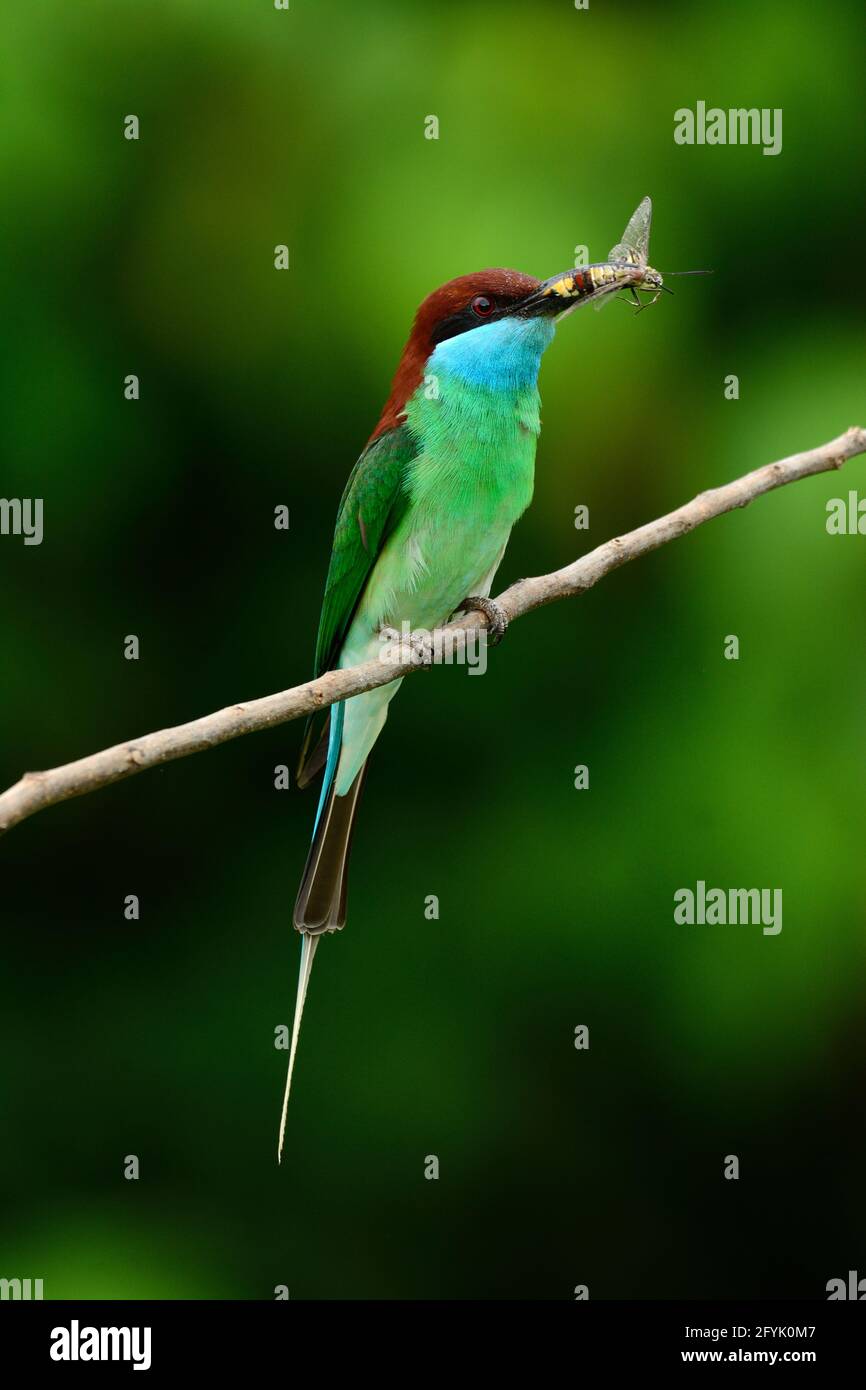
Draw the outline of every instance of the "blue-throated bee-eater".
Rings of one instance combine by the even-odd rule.
[[[646,265],[651,203],[644,198],[609,260],[541,280],[513,270],[491,269],[457,277],[429,295],[420,306],[379,421],[350,476],[339,507],[316,647],[315,674],[364,663],[378,655],[383,628],[438,628],[458,611],[483,611],[493,640],[501,638],[505,619],[488,595],[514,525],[531,501],[540,421],[537,381],[542,355],[553,339],[556,321],[575,308],[625,289],[660,291],[661,275]],[[287,1105],[302,1013],[315,951],[322,934],[342,929],[346,919],[347,869],[352,834],[368,757],[386,721],[389,703],[402,683],[400,679],[331,707],[327,725],[317,743],[308,724],[297,780],[302,787],[325,768],[313,835],[294,910],[294,925],[302,935],[302,954],[279,1141],[282,1153]]]

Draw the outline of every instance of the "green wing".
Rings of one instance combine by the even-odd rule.
[[[371,571],[387,539],[405,512],[409,501],[405,486],[407,468],[417,454],[417,444],[407,426],[402,425],[379,437],[362,453],[350,475],[339,506],[316,646],[314,672],[317,677],[334,666]],[[322,759],[310,756],[312,719],[307,724],[298,773],[299,784],[305,785],[318,769]]]
[[[417,446],[407,427],[403,425],[383,435],[364,451],[350,475],[339,507],[316,647],[315,675],[319,676],[333,667],[370,573],[386,540],[406,510],[408,499],[404,486],[407,467],[416,455]]]

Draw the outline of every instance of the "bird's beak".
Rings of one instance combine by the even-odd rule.
[[[592,278],[586,271],[579,268],[558,274],[545,281],[518,306],[517,312],[525,317],[546,316],[557,317],[571,311],[580,304],[598,300],[608,294],[619,290],[623,287],[617,283],[605,284],[595,288]]]

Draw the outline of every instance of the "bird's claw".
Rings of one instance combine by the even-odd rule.
[[[408,624],[404,624],[404,632],[400,631],[384,622],[377,631],[388,656],[392,656],[405,664],[410,664],[426,668],[433,665],[435,660],[435,649],[432,635],[424,630],[407,631]]]
[[[487,620],[488,639],[492,647],[500,643],[508,627],[508,620],[504,611],[496,601],[486,597],[470,596],[463,600],[460,606],[460,611],[467,613],[474,611],[482,612]]]
[[[415,661],[423,667],[430,667],[434,661],[434,648],[432,635],[423,631],[417,631],[410,634],[410,644]]]

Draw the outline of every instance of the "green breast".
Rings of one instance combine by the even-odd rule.
[[[443,374],[427,379],[407,405],[407,421],[420,446],[418,455],[409,468],[407,480],[412,510],[421,515],[431,509],[456,521],[469,520],[482,527],[504,528],[503,545],[512,526],[528,506],[533,494],[535,453],[540,426],[540,398],[535,384],[514,389],[497,390]]]
[[[357,657],[369,635],[384,621],[397,627],[404,618],[413,625],[432,628],[445,621],[464,597],[479,590],[497,568],[514,523],[529,505],[533,491],[535,450],[540,427],[538,391],[534,385],[505,393],[443,376],[419,389],[407,406],[407,421],[418,448],[405,476],[408,504],[400,522],[383,549],[366,588],[346,646]]]

